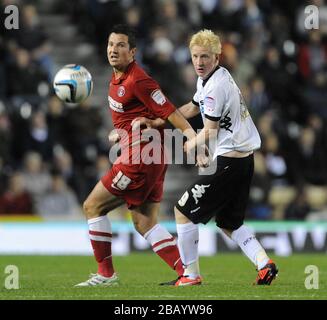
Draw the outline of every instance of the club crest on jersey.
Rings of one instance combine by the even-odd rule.
[[[214,110],[214,105],[215,101],[214,98],[210,97],[205,97],[204,102],[204,104],[207,108],[209,112],[213,112]]]
[[[157,89],[155,90],[151,93],[151,97],[157,104],[162,105],[166,102],[166,99],[164,95],[161,91],[162,90]]]
[[[124,86],[120,86],[117,91],[117,95],[120,97],[124,96],[125,94],[125,87]]]

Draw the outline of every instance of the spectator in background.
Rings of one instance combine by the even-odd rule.
[[[251,81],[250,85],[250,89],[249,106],[254,119],[256,119],[269,109],[269,102],[268,96],[265,89],[265,84],[261,78],[260,77],[256,77]]]
[[[42,110],[38,110],[32,114],[29,125],[29,129],[26,136],[25,135],[23,143],[24,149],[24,153],[30,151],[34,151],[38,153],[42,156],[43,161],[50,162],[52,158],[53,154],[53,145],[54,143],[50,134],[45,114]]]
[[[299,164],[299,169],[300,169],[298,174],[302,177],[302,181],[310,184],[319,185],[325,185],[327,182],[327,162],[325,146],[321,142],[323,137],[318,135],[312,127],[306,126],[300,130],[300,135],[297,144],[299,154],[298,155],[297,160]]]
[[[160,85],[163,91],[169,92],[168,97],[177,104],[181,104],[182,94],[182,89],[176,91],[176,88],[183,88],[181,78],[179,73],[176,73],[177,65],[173,58],[174,47],[171,41],[167,37],[161,36],[156,36],[152,44],[152,55],[148,61],[149,66],[151,71],[151,76],[153,76]]]
[[[241,46],[241,50],[243,58],[250,63],[254,65],[258,65],[262,59],[264,54],[264,48],[265,42],[259,39],[257,35],[247,34],[248,35],[244,35],[243,40]]]
[[[254,76],[255,70],[252,64],[247,61],[240,56],[234,44],[230,43],[223,44],[222,65],[229,70],[237,85],[241,87],[248,83],[250,79]]]
[[[4,162],[0,155],[0,196],[6,191],[7,187],[7,175],[5,174],[4,167]]]
[[[116,0],[87,0],[85,6],[94,31],[93,39],[98,47],[101,54],[106,51],[107,38],[107,34],[108,30],[112,28],[115,24],[124,22],[124,12],[121,7],[120,1]]]
[[[63,178],[68,186],[73,189],[75,193],[76,193],[80,203],[82,203],[84,199],[83,196],[88,192],[89,188],[86,184],[85,178],[82,176],[77,174],[77,172],[73,165],[72,158],[68,151],[58,147],[55,148],[53,165],[54,170],[58,172]]]
[[[83,101],[78,107],[69,109],[67,110],[67,114],[65,120],[65,133],[66,147],[72,156],[74,164],[82,166],[85,166],[94,164],[98,153],[99,144],[98,131],[103,125],[103,121],[99,109],[90,105],[89,101]]]
[[[105,173],[109,171],[110,169],[110,164],[106,155],[99,155],[96,162],[96,179],[98,180],[105,175]]]
[[[266,33],[268,33],[271,43],[275,44],[278,48],[282,48],[285,42],[286,41],[292,39],[292,37],[290,33],[291,29],[291,21],[287,16],[287,12],[282,12],[280,8],[270,8],[267,18],[267,29]]]
[[[287,100],[288,88],[290,84],[290,79],[283,67],[281,63],[280,53],[275,46],[271,46],[266,50],[264,59],[258,67],[257,73],[262,77],[266,85],[267,90],[270,97],[273,101],[280,103],[284,107]]]
[[[12,140],[11,127],[11,123],[9,118],[7,114],[4,110],[2,112],[0,109],[0,157],[4,163],[4,164],[8,164],[10,162],[11,158],[11,146]]]
[[[242,7],[244,1],[216,0],[211,0],[207,1],[200,1],[200,5],[202,10],[202,22],[206,28],[215,29],[220,29],[224,31],[234,31],[239,30],[238,15],[239,11]]]
[[[257,122],[264,146],[267,139],[269,145],[274,145],[277,136],[278,153],[264,154],[262,161],[267,160],[270,168],[283,168],[278,160],[281,155],[293,185],[313,184],[324,185],[327,159],[326,105],[327,97],[327,51],[326,47],[327,23],[327,9],[326,0],[285,1],[249,0],[162,0],[151,1],[145,0],[82,0],[70,1],[58,0],[42,2],[43,9],[50,8],[49,13],[63,13],[70,16],[69,23],[78,23],[78,42],[82,32],[93,42],[97,43],[102,59],[107,41],[107,31],[113,23],[125,21],[138,30],[138,60],[143,62],[160,82],[175,104],[184,104],[187,97],[194,93],[194,75],[192,66],[188,65],[190,59],[186,42],[193,28],[210,28],[224,34],[224,51],[228,54],[223,59],[241,88],[244,97],[253,117]],[[2,0],[0,4],[0,15],[5,19],[4,6],[11,4],[19,5],[20,11],[20,30],[6,30],[4,24],[0,24],[0,110],[2,100],[6,111],[0,115],[0,194],[5,189],[8,171],[20,167],[24,153],[33,149],[42,152],[47,139],[54,140],[55,157],[47,159],[50,167],[59,168],[69,186],[77,192],[80,202],[86,197],[98,172],[95,168],[99,161],[105,168],[105,161],[100,160],[99,152],[105,151],[107,139],[99,146],[94,128],[100,123],[89,114],[78,109],[67,110],[57,98],[51,97],[47,105],[46,124],[38,117],[37,123],[43,122],[42,128],[30,128],[31,117],[40,105],[40,89],[43,83],[49,85],[49,74],[52,68],[50,40],[43,27],[51,28],[52,24],[42,26],[35,6],[25,3],[21,0]],[[319,30],[308,30],[303,27],[306,15],[304,7],[311,4],[317,6],[319,11]],[[286,43],[287,39],[291,48],[294,52],[292,58],[286,53]],[[263,176],[260,172],[257,184],[260,188]],[[195,128],[199,126],[195,117],[191,121]],[[31,139],[33,143],[27,147],[21,145]],[[258,201],[256,188],[253,201]],[[70,117],[66,123],[66,111]],[[63,148],[68,150],[58,155]]]
[[[56,95],[52,95],[54,96],[49,97],[47,104],[46,113],[46,120],[49,130],[50,135],[52,139],[55,144],[63,146],[66,139],[64,132],[65,128],[64,129],[65,113],[65,108],[63,103]]]
[[[321,117],[327,118],[327,113],[326,108],[320,107],[325,104],[327,97],[327,46],[325,42],[322,38],[322,33],[320,29],[316,30],[311,30],[308,34],[308,41],[304,43],[300,44],[298,57],[299,73],[302,81],[305,86],[304,89],[304,93],[306,100],[311,112],[318,113]]]
[[[160,14],[161,15],[157,15],[157,24],[161,26],[165,29],[167,33],[167,37],[174,45],[178,44],[179,40],[190,30],[190,26],[188,20],[181,18],[178,11],[178,6],[176,0],[158,0],[157,3],[157,9]]]
[[[82,216],[80,205],[78,203],[77,198],[74,192],[69,188],[65,182],[64,178],[57,172],[53,172],[51,178],[51,186],[40,199],[37,204],[37,211],[39,215],[48,218],[81,218]]]
[[[318,28],[317,30],[313,29],[308,34],[308,42],[300,45],[298,57],[299,71],[303,79],[307,82],[311,82],[314,78],[319,73],[327,68],[327,47],[322,41],[322,37],[321,32]]]
[[[6,67],[7,69],[6,56],[6,51],[4,43],[4,39],[0,32],[0,100],[5,98],[4,97],[6,96],[7,88],[6,77],[7,79],[7,73]],[[0,8],[1,10],[1,5]]]
[[[239,11],[240,23],[240,31],[244,34],[251,34],[259,36],[261,36],[262,32],[262,30],[264,30],[263,20],[263,16],[261,11],[258,5],[256,0],[244,0],[244,4],[243,8]]]
[[[142,18],[142,9],[136,6],[132,6],[126,9],[125,16],[126,22],[127,24],[135,29],[137,33],[138,38],[139,38],[142,45],[143,45],[142,41],[144,41],[147,36],[147,30],[145,26],[146,22]]]
[[[42,158],[40,154],[36,152],[30,151],[25,154],[24,159],[24,165],[22,173],[24,184],[28,192],[32,195],[34,204],[37,203],[39,199],[43,196],[50,186],[51,178],[48,172],[44,167],[42,160]]]
[[[17,49],[14,54],[15,59],[14,63],[9,66],[8,75],[8,96],[28,96],[32,95],[37,96],[39,95],[39,89],[41,84],[48,85],[48,79],[46,74],[43,69],[34,63],[32,61],[30,53],[24,49]]]
[[[21,9],[21,25],[15,34],[14,41],[14,46],[27,50],[31,56],[31,60],[39,65],[45,72],[50,83],[52,78],[53,70],[53,62],[50,54],[51,50],[51,46],[47,35],[44,30],[44,27],[41,25],[36,7],[30,4],[26,4]]]
[[[270,134],[264,141],[263,150],[264,150],[268,174],[272,182],[272,185],[289,185],[289,181],[288,170],[286,160],[284,154],[283,156],[283,151],[280,147],[279,138],[274,134]]]
[[[255,167],[254,165],[254,173],[250,190],[249,201],[249,209],[248,207],[249,214],[249,218],[252,219],[267,220],[271,219],[272,213],[272,209],[268,203],[269,192],[271,188],[271,180],[267,170],[265,157],[262,152],[258,151],[254,154]]]
[[[290,202],[285,211],[285,219],[288,220],[305,220],[308,215],[311,211],[311,209],[310,205],[308,201],[308,197],[305,188],[299,188],[297,191],[296,195],[294,200]]]
[[[32,198],[28,191],[25,188],[24,179],[20,172],[15,172],[9,179],[8,184],[8,188],[6,192],[0,197],[0,214],[32,214],[34,210],[33,209],[33,203]]]
[[[191,63],[180,67],[183,84],[182,85],[183,90],[181,90],[181,99],[182,103],[180,104],[185,104],[185,102],[189,100],[189,97],[194,95],[194,89],[196,85],[197,79],[196,74],[195,74],[193,65]],[[195,117],[188,119],[189,122],[195,130],[197,129],[201,129],[203,125],[203,123],[202,119],[200,115],[195,116]],[[186,170],[187,169],[191,169],[191,167],[187,165],[185,165]]]

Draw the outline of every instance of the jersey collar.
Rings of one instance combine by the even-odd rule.
[[[202,84],[203,88],[205,85],[211,77],[215,72],[216,71],[221,67],[218,65],[217,65],[215,69],[211,72],[205,80],[203,80]]]
[[[136,63],[136,62],[134,59],[128,66],[126,70],[122,75],[120,78],[116,79],[115,76],[114,72],[113,71],[112,78],[112,84],[116,84],[115,85],[120,83],[127,78],[128,75],[133,67]]]

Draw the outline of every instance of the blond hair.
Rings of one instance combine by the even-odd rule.
[[[212,53],[217,54],[221,54],[221,44],[219,36],[210,30],[206,29],[203,29],[192,36],[189,45],[189,49],[191,50],[193,46],[199,46],[204,47],[211,50]]]

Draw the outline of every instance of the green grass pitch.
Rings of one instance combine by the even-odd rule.
[[[104,299],[115,300],[189,300],[233,300],[237,299],[264,300],[312,299],[316,300],[327,299],[327,256],[322,254],[301,254],[288,257],[273,257],[276,261],[280,270],[279,276],[273,285],[261,287],[252,285],[257,273],[252,264],[241,254],[219,254],[213,257],[201,257],[200,262],[202,275],[204,279],[203,285],[190,287],[168,287],[158,286],[159,282],[175,279],[175,273],[168,268],[155,254],[136,253],[127,256],[114,258],[114,264],[120,279],[120,285],[109,287],[74,288],[74,285],[87,279],[89,273],[97,271],[94,258],[90,256],[0,256],[0,300],[76,300],[91,299],[100,300]],[[304,284],[306,276],[305,269],[307,265],[316,265],[319,270],[319,289],[306,289]],[[5,280],[8,275],[4,272],[7,265],[16,265],[19,270],[19,289],[13,289],[9,290],[5,288]]]

